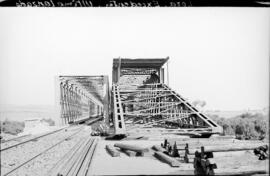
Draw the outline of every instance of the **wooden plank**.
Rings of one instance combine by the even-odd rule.
[[[119,157],[120,156],[120,152],[115,149],[112,145],[106,145],[106,148],[109,154],[113,157]]]
[[[154,156],[155,154],[155,158],[156,157],[162,161],[167,163],[168,164],[173,167],[180,167],[180,162],[173,158],[172,158],[161,152],[155,152]]]
[[[122,149],[129,150],[141,153],[145,152],[149,152],[149,149],[147,148],[143,148],[138,146],[126,144],[119,143],[115,143],[114,146],[119,148]]]
[[[238,146],[230,147],[231,146],[227,147],[228,146],[220,147],[209,147],[208,149],[208,146],[206,146],[204,151],[207,152],[225,152],[238,151],[253,150],[256,148],[260,147],[258,146],[250,146],[242,147],[244,146],[236,147]],[[195,148],[197,149],[188,149],[190,155],[191,154],[195,154],[196,151],[200,152],[200,148]]]
[[[263,145],[267,145],[268,144],[258,143],[232,143],[220,142],[214,143],[210,142],[202,143],[194,143],[191,142],[187,143],[190,149],[200,149],[201,146],[204,146],[210,150],[211,149],[223,149],[225,146],[225,149],[228,148],[236,149],[236,151],[239,151],[238,148],[243,148],[243,150],[252,150],[258,147]],[[186,144],[182,143],[184,144],[177,144],[177,149],[179,150],[183,150],[186,146]],[[249,149],[244,149],[246,148],[251,148]],[[170,144],[171,146],[171,143]]]
[[[154,149],[156,151],[162,152],[166,152],[166,150],[160,146],[159,145],[155,145],[151,148]]]
[[[267,143],[263,142],[255,141],[257,142],[250,142],[252,141],[248,142],[248,141],[243,142],[236,140],[200,140],[202,139],[198,140],[199,139],[195,140],[191,140],[181,141],[168,140],[168,142],[174,144],[176,142],[177,145],[182,145],[187,143],[192,144],[200,144],[198,143],[205,144],[213,143],[216,144],[244,144],[242,145],[248,144],[252,145],[252,144],[256,145],[260,144],[258,145],[267,145]]]
[[[214,174],[216,175],[236,175],[249,176],[257,174],[268,174],[266,175],[270,174],[265,171],[267,170],[255,170],[251,171],[242,171],[228,172],[224,172]]]
[[[128,150],[122,149],[120,150],[130,157],[135,157],[136,156],[136,152]]]

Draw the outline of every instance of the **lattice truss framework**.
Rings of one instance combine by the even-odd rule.
[[[87,90],[87,89],[83,83],[88,81],[83,80],[82,82],[83,78],[82,76],[80,80],[76,77],[66,77],[62,76],[59,78],[60,82],[60,114],[62,121],[62,123],[66,124],[70,122],[97,116],[102,114],[103,110],[103,105],[99,98]]]
[[[112,90],[114,105],[114,125],[116,134],[121,134],[146,131],[155,131],[155,130],[168,133],[188,133],[192,132],[197,133],[209,132],[216,133],[221,132],[221,127],[209,118],[199,111],[186,100],[166,85],[161,83],[150,84],[146,84],[150,77],[148,73],[136,72],[136,75],[131,73],[125,74],[126,70],[124,70],[118,84],[113,84]],[[134,82],[139,83],[141,84],[134,84]]]

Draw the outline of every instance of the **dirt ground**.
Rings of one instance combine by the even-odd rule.
[[[96,150],[94,158],[91,166],[89,175],[194,175],[194,169],[192,163],[187,163],[181,162],[181,167],[172,167],[166,163],[160,161],[153,156],[155,150],[151,150],[146,156],[140,157],[142,156],[131,157],[120,151],[120,157],[113,157],[106,151],[105,146],[108,144],[114,145],[116,143],[133,144],[142,147],[150,148],[154,145],[159,145],[164,142],[163,138],[156,137],[149,140],[132,140],[112,141],[100,140]],[[213,161],[217,164],[217,169],[215,169],[215,174],[229,173],[243,171],[265,170],[269,171],[268,167],[269,163],[269,160],[258,160],[258,157],[253,154],[253,151],[241,151],[239,152],[231,152],[215,153]]]
[[[106,140],[102,137],[99,141],[89,170],[88,175],[193,175],[194,173],[193,163],[184,163],[182,160],[180,167],[172,167],[166,163],[160,161],[153,156],[154,150],[151,149],[153,145],[159,145],[164,142],[165,137],[173,139],[177,138],[187,144],[191,139],[186,136],[151,134],[143,134],[144,138],[134,139],[140,137],[140,135],[132,134],[134,135],[122,140]],[[90,127],[85,127],[80,133],[69,140],[62,143],[48,152],[32,161],[23,167],[12,173],[11,175],[47,175],[51,168],[67,153],[71,150],[73,146],[81,140],[86,140],[84,139],[92,133]],[[214,173],[218,174],[244,171],[265,170],[269,173],[268,164],[269,166],[269,160],[258,160],[258,157],[253,154],[253,151],[242,151],[238,152],[230,152],[214,153],[214,157],[212,161],[217,164],[217,168]],[[1,155],[1,175],[7,172],[28,159],[42,151],[66,136],[75,131],[71,128],[66,132],[59,133],[56,135],[51,135],[15,148],[8,151],[4,151]],[[143,156],[130,157],[127,154],[120,151],[120,157],[113,157],[106,151],[105,146],[109,144],[113,145],[116,143],[131,144],[150,149],[148,153]],[[249,143],[254,143],[258,144],[258,141],[246,141]],[[216,140],[211,138],[208,140]]]
[[[179,168],[173,168],[167,164],[161,162],[154,157],[153,154],[154,151],[150,150],[149,155],[141,157],[140,156],[132,157],[127,156],[124,152],[120,152],[120,157],[113,157],[106,151],[105,146],[108,144],[114,145],[114,143],[134,144],[142,147],[146,147],[150,148],[154,145],[160,145],[161,141],[136,140],[124,141],[118,142],[120,141],[109,141],[101,140],[98,145],[96,151],[94,159],[92,162],[90,175],[165,175],[174,172],[178,171],[179,169],[184,170],[192,170],[193,167],[192,164],[186,164]]]

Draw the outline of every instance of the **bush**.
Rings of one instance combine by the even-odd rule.
[[[261,140],[268,136],[267,135],[267,127],[269,127],[268,119],[268,115],[264,115],[259,113],[256,114],[244,113],[240,115],[232,118],[224,119],[226,118],[221,118],[216,115],[211,116],[213,120],[217,122],[219,125],[223,127],[224,136],[225,135],[234,135],[239,139],[257,139]]]
[[[5,121],[1,122],[1,132],[10,134],[14,135],[18,135],[17,134],[22,132],[25,126],[24,122],[12,121],[10,121],[6,119]]]

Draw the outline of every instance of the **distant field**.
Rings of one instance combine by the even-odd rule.
[[[5,120],[6,119],[17,121],[23,121],[27,119],[40,118],[50,118],[55,119],[57,118],[55,106],[41,106],[37,105],[31,106],[16,106],[6,105],[4,106],[0,106],[0,115],[1,121]],[[203,113],[210,115],[218,115],[219,117],[228,118],[235,117],[247,112],[254,113],[266,113],[265,110],[261,110],[241,111],[211,111],[207,110]]]
[[[230,118],[235,117],[248,112],[249,113],[253,114],[258,113],[266,114],[267,113],[266,110],[254,110],[246,111],[242,110],[244,111],[204,111],[205,114],[210,115],[218,115],[220,117],[226,118]]]
[[[1,121],[4,121],[6,119],[13,121],[23,121],[29,119],[40,118],[38,119],[47,118],[55,119],[56,117],[56,112],[54,107],[52,106],[1,106],[0,109],[0,115]]]
[[[240,115],[244,113],[244,111],[205,111],[205,114],[212,115],[218,115],[220,117],[229,118],[234,117]]]

